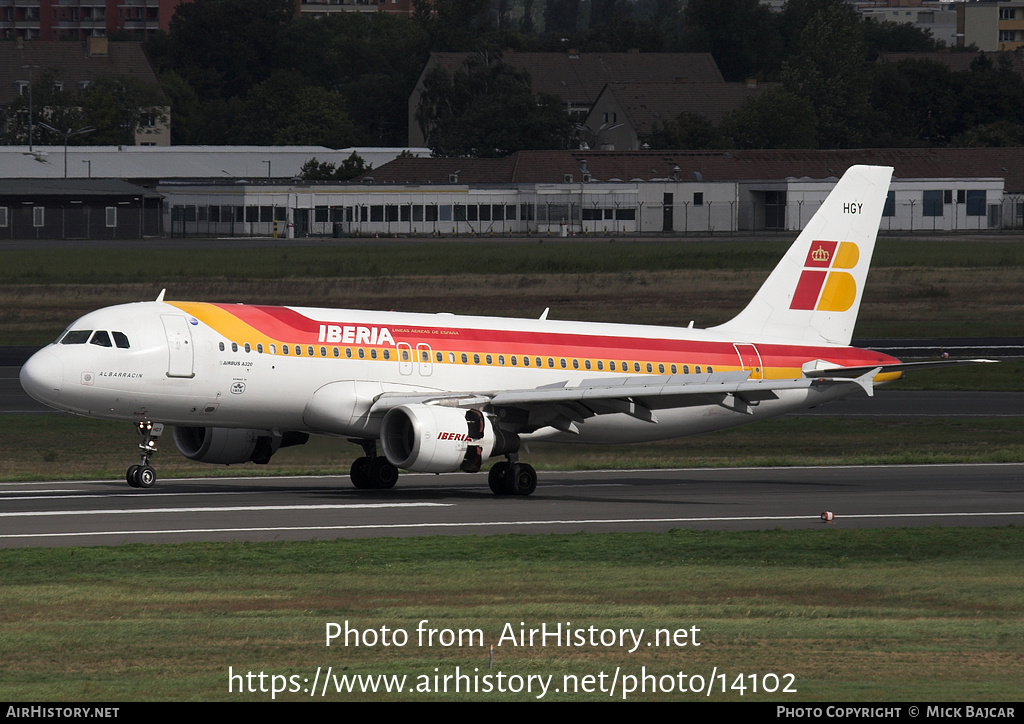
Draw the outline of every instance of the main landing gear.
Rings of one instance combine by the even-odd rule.
[[[129,486],[137,488],[150,488],[156,483],[156,474],[154,469],[149,463],[150,458],[157,452],[157,439],[162,433],[164,427],[162,423],[153,423],[147,420],[137,423],[137,431],[144,439],[138,446],[141,458],[139,465],[131,465],[126,472],[126,481]]]
[[[378,455],[376,451],[376,441],[355,439],[350,441],[358,444],[362,447],[366,455],[355,460],[351,466],[350,475],[353,485],[360,489],[388,489],[393,487],[397,482],[399,475],[398,468],[388,461],[386,457]]]
[[[537,486],[537,473],[531,465],[524,463],[518,463],[516,455],[508,455],[508,460],[496,463],[490,470],[488,476],[488,483],[491,491],[496,495],[514,495],[529,496],[534,492]]]

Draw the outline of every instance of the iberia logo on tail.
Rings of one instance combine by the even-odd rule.
[[[789,309],[840,312],[850,309],[856,298],[857,286],[854,277],[846,271],[835,271],[839,269],[854,269],[859,259],[859,249],[855,243],[847,241],[842,242],[821,240],[814,240],[811,244]]]

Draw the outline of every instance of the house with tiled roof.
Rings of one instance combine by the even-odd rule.
[[[73,42],[0,42],[0,110],[5,110],[17,97],[27,95],[31,86],[50,70],[55,73],[55,80],[63,91],[84,92],[99,77],[132,79],[151,87],[159,97],[163,97],[156,74],[139,42],[110,42],[104,37],[89,37],[85,43]],[[170,146],[170,101],[157,105],[135,134],[135,145]],[[36,123],[45,118],[45,109],[37,109]]]
[[[723,78],[710,53],[581,53],[570,51],[566,53],[508,52],[501,54],[502,62],[530,73],[533,93],[557,96],[565,105],[566,111],[577,116],[581,124],[606,85],[611,82],[635,83],[722,83]],[[409,99],[409,146],[424,146],[424,134],[416,120],[416,114],[424,88],[425,79],[434,68],[441,67],[453,74],[472,54],[434,52],[429,58]]]
[[[744,83],[715,82],[701,83],[668,83],[648,82],[634,83],[612,82],[607,84],[595,102],[583,125],[590,131],[583,137],[590,147],[602,150],[636,150],[641,147],[642,139],[657,129],[673,123],[681,114],[688,113],[704,117],[714,125],[718,125],[727,114],[738,109],[749,100],[755,98],[774,85],[752,81]]]

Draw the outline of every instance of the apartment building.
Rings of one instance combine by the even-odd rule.
[[[1004,0],[1000,2],[988,2],[958,3],[957,10],[958,41],[961,46],[975,44],[981,51],[1013,51],[1024,47],[1024,0]]]
[[[135,40],[143,40],[158,30],[167,30],[177,5],[186,0],[0,0],[0,39],[7,40],[15,39],[49,41],[84,40],[89,37],[103,37],[115,32],[122,33]]]

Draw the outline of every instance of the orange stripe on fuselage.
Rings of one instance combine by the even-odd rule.
[[[592,360],[712,366],[717,372],[742,369],[734,343],[589,334],[488,329],[381,322],[376,327],[387,328],[395,343],[407,343],[415,350],[418,344],[426,344],[434,351],[487,355],[516,355],[542,358]],[[315,320],[287,307],[276,307],[185,302],[167,302],[197,319],[227,339],[242,344],[294,344],[358,349],[393,345],[374,345],[352,341],[326,343],[320,340],[321,325],[358,329],[372,326],[365,322],[341,322],[334,320]],[[825,347],[767,344],[757,344],[763,368],[762,376],[768,379],[789,379],[802,377],[801,365],[817,358],[839,366],[869,366],[898,363],[895,358],[872,351],[849,347]],[[877,381],[896,379],[900,373],[887,373],[876,377]]]

